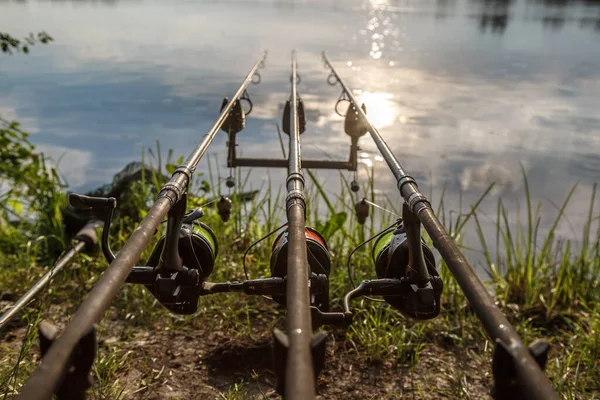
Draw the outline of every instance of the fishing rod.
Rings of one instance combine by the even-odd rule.
[[[73,247],[57,261],[51,269],[45,274],[18,300],[0,317],[0,331],[2,331],[17,314],[28,304],[34,299],[37,295],[50,281],[54,277],[72,261],[78,253],[84,250],[88,253],[92,253],[96,249],[98,242],[96,230],[102,226],[101,221],[92,221],[87,224],[75,235],[74,239],[75,243]]]
[[[289,343],[286,366],[285,393],[288,399],[312,399],[315,395],[315,385],[311,351],[312,327],[308,284],[309,280],[309,271],[305,221],[306,207],[304,192],[304,179],[301,169],[300,128],[299,124],[297,82],[298,78],[296,53],[292,52],[291,96],[289,102],[291,109],[291,128],[289,133],[288,172],[286,183],[288,193],[285,201],[288,224],[288,235],[287,280],[286,290],[287,302],[287,324]]]
[[[162,188],[155,202],[139,225],[115,257],[108,246],[108,232],[113,211],[116,207],[116,199],[91,197],[71,194],[69,199],[72,206],[104,211],[106,215],[103,236],[103,251],[110,264],[60,335],[48,347],[39,366],[31,375],[17,398],[25,400],[50,399],[52,395],[68,389],[74,384],[73,372],[87,380],[91,363],[76,361],[95,357],[94,346],[86,345],[95,324],[99,322],[131,273],[141,281],[146,282],[157,298],[170,310],[187,313],[196,308],[190,302],[198,285],[210,272],[212,265],[202,266],[193,260],[186,267],[178,253],[179,235],[185,215],[187,187],[198,164],[221,127],[229,120],[232,108],[241,109],[240,99],[249,99],[246,89],[250,82],[260,83],[259,67],[264,66],[266,52],[255,63],[230,101],[225,98],[220,114],[209,130],[184,163],[176,169],[169,180]],[[156,232],[162,220],[168,214],[167,235],[158,243],[163,245],[155,249],[155,268],[145,267],[135,270],[134,266]],[[188,231],[189,246],[188,251],[194,252],[196,246],[210,254],[212,244],[216,253],[216,246],[209,230],[201,226],[199,233]],[[185,220],[191,224],[202,214],[201,210],[193,210]]]
[[[396,179],[398,191],[404,200],[403,216],[410,215],[415,216],[418,222],[422,224],[467,298],[472,308],[482,323],[487,334],[495,343],[492,365],[495,384],[494,389],[496,399],[524,398],[541,400],[560,399],[543,372],[550,346],[544,342],[537,342],[528,348],[523,343],[520,337],[504,315],[496,305],[492,297],[435,215],[428,199],[420,192],[414,179],[407,174],[378,131],[369,121],[363,104],[362,108],[353,93],[338,73],[324,52],[322,56],[325,68],[331,70],[326,82],[333,86],[339,83],[342,88],[342,93],[335,106],[336,110],[343,101],[349,102],[348,113],[358,120],[361,128],[369,132],[379,151]]]
[[[316,230],[306,226],[306,204],[300,142],[300,135],[307,129],[304,108],[296,87],[299,81],[296,54],[292,52],[291,95],[283,110],[283,131],[289,135],[289,149],[287,161],[248,157],[241,162],[264,167],[287,166],[286,224],[251,245],[246,253],[257,243],[285,227],[273,242],[270,264],[271,277],[228,282],[210,282],[206,280],[214,269],[218,250],[217,237],[207,225],[197,221],[205,215],[202,207],[187,211],[187,186],[198,162],[219,129],[228,134],[229,163],[232,168],[240,164],[231,146],[237,134],[245,128],[245,119],[253,107],[245,87],[251,82],[260,83],[257,68],[263,64],[264,56],[258,60],[230,102],[224,98],[219,117],[207,135],[184,164],[178,168],[159,193],[158,199],[139,226],[115,257],[109,242],[109,231],[118,200],[113,197],[92,197],[75,194],[69,195],[69,202],[75,209],[90,210],[103,222],[101,250],[110,265],[60,336],[55,327],[45,322],[40,323],[39,330],[42,363],[29,379],[18,399],[48,399],[54,394],[61,400],[85,398],[85,392],[91,385],[89,377],[97,350],[96,326],[123,283],[143,285],[169,312],[188,315],[196,313],[200,296],[231,292],[267,296],[287,309],[287,332],[273,328],[273,369],[277,378],[275,390],[287,399],[315,399],[316,378],[325,365],[327,332],[315,330],[324,325],[351,326],[353,318],[350,301],[360,296],[379,295],[407,316],[421,320],[435,318],[439,313],[443,284],[435,269],[433,255],[421,239],[417,218],[410,218],[408,212],[378,239],[373,257],[380,279],[363,282],[344,296],[343,313],[329,310],[329,276],[331,268],[329,249],[325,240]],[[347,113],[343,131],[350,136],[350,161],[310,160],[313,168],[357,170],[358,141],[367,131],[354,113]],[[143,266],[133,266],[166,214],[167,228]],[[232,201],[222,195],[215,204],[223,221],[230,220]],[[364,224],[370,203],[364,200],[355,205],[360,224]],[[230,188],[235,184],[231,176],[225,183]],[[358,192],[358,183],[353,182],[351,191]],[[241,106],[243,101],[248,103],[247,111]]]
[[[171,313],[188,315],[197,312],[199,297],[219,293],[236,292],[252,295],[268,296],[288,309],[287,333],[273,329],[273,363],[277,378],[276,391],[290,399],[315,399],[315,378],[324,366],[326,332],[313,333],[311,317],[315,311],[327,313],[329,306],[329,274],[331,263],[326,242],[319,233],[305,225],[306,208],[299,135],[305,130],[305,115],[297,89],[298,74],[296,57],[293,53],[291,98],[286,103],[283,117],[284,129],[290,135],[286,205],[288,222],[280,228],[287,227],[275,238],[270,263],[271,277],[229,282],[210,282],[206,280],[214,269],[218,250],[217,237],[207,224],[197,221],[205,215],[201,207],[187,211],[187,186],[196,165],[219,129],[231,137],[245,128],[245,119],[253,107],[246,89],[247,84],[261,82],[257,70],[264,62],[264,56],[258,60],[230,102],[224,98],[219,117],[207,135],[184,164],[178,168],[159,193],[157,201],[115,257],[109,242],[109,233],[117,201],[114,197],[92,197],[73,193],[69,195],[69,204],[78,210],[90,210],[103,221],[101,245],[103,255],[110,264],[60,336],[55,327],[43,321],[38,327],[43,361],[26,383],[18,399],[48,399],[54,394],[61,400],[85,398],[85,392],[91,385],[89,376],[97,350],[95,323],[99,322],[123,283],[143,285]],[[155,234],[166,213],[167,228],[143,266],[134,266],[151,237]],[[231,212],[232,201],[222,195],[216,204],[221,220],[228,221]],[[250,108],[246,112],[241,104],[245,100]]]
[[[101,251],[110,264],[60,336],[57,329],[44,323],[39,326],[42,363],[30,377],[18,399],[49,399],[54,392],[59,400],[85,398],[85,391],[90,385],[89,375],[97,350],[95,327],[124,283],[143,285],[169,312],[187,315],[196,313],[200,296],[232,292],[269,297],[286,308],[286,332],[273,328],[273,369],[277,378],[276,391],[288,399],[315,399],[316,378],[325,365],[327,332],[315,330],[325,325],[351,326],[354,318],[351,301],[361,296],[378,296],[403,314],[413,319],[428,320],[439,315],[443,283],[436,269],[434,255],[421,238],[420,225],[425,225],[438,249],[451,243],[438,221],[440,233],[436,236],[423,218],[429,208],[427,200],[417,191],[415,182],[400,169],[399,188],[406,201],[400,218],[387,228],[358,246],[348,257],[348,266],[356,249],[375,239],[372,256],[378,279],[362,281],[343,297],[342,311],[331,311],[329,303],[329,278],[331,263],[328,245],[320,233],[306,225],[305,181],[302,172],[307,163],[301,157],[300,135],[306,130],[306,118],[297,87],[299,81],[296,54],[292,53],[291,95],[283,110],[283,131],[289,135],[288,159],[237,158],[235,152],[236,135],[245,128],[245,118],[254,108],[246,89],[250,82],[259,83],[258,68],[263,65],[265,56],[260,57],[232,99],[224,98],[218,118],[203,140],[163,187],[154,205],[115,257],[109,242],[109,232],[117,200],[113,197],[92,197],[75,194],[69,195],[69,204],[78,209],[91,209],[103,222]],[[252,244],[248,249],[283,228],[274,241],[270,261],[270,277],[242,281],[212,282],[207,280],[215,267],[219,246],[216,236],[209,226],[199,221],[205,215],[202,207],[187,211],[187,187],[197,165],[219,129],[228,134],[228,165],[233,168],[245,163],[263,167],[284,167],[288,168],[286,206],[287,223]],[[368,131],[387,148],[382,139],[366,118],[364,105],[360,108],[350,92],[339,98],[351,101],[345,116],[344,131],[350,138],[350,161],[311,160],[311,166],[330,170],[337,162],[339,169],[357,170],[358,142]],[[505,398],[520,364],[510,364],[512,347],[498,345],[494,368],[498,398]],[[167,228],[144,265],[135,265],[166,215]],[[215,203],[223,222],[228,220],[232,210],[232,201],[223,196]],[[355,204],[358,222],[364,225],[371,203],[363,199]],[[439,250],[449,265],[463,262],[447,256],[462,257],[457,250]],[[543,357],[546,353],[543,347],[531,347],[532,352]],[[230,188],[236,184],[230,176],[225,183]],[[350,190],[358,192],[358,183],[353,182]],[[511,329],[507,322],[501,329]],[[389,159],[395,160],[388,148]],[[247,111],[241,106],[245,100]]]
[[[344,296],[342,312],[329,311],[329,277],[331,262],[326,240],[315,230],[306,226],[305,215],[304,179],[300,168],[331,169],[344,162],[323,160],[303,160],[300,155],[300,135],[306,130],[303,104],[297,90],[298,76],[296,54],[292,53],[291,97],[285,104],[283,116],[283,131],[289,135],[288,160],[261,158],[237,158],[235,152],[235,136],[241,129],[232,129],[229,133],[229,167],[252,165],[256,167],[283,167],[287,161],[288,175],[286,186],[288,193],[286,200],[287,229],[275,239],[270,264],[272,277],[262,280],[266,281],[281,277],[286,283],[285,294],[271,293],[272,299],[287,308],[287,333],[273,329],[273,368],[277,378],[276,390],[287,399],[315,399],[315,381],[325,363],[327,333],[323,331],[311,332],[325,325],[336,325],[348,327],[352,324],[354,314],[350,306],[351,301],[359,296],[379,295],[408,317],[423,320],[434,318],[440,313],[440,298],[443,288],[443,283],[435,268],[433,253],[421,240],[418,221],[406,212],[404,220],[400,219],[378,239],[373,257],[378,274],[384,279],[363,282]],[[349,162],[336,168],[357,171],[357,155],[359,140],[368,130],[354,114],[349,112],[345,117],[344,130],[351,140]],[[364,223],[369,212],[369,202],[363,200],[356,203],[355,208],[360,225]],[[234,126],[243,127],[243,113],[239,112],[239,122]],[[358,183],[353,181],[350,189],[355,192],[359,191]]]

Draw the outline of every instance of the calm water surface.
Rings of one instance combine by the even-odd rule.
[[[347,158],[349,142],[343,131],[343,121],[332,109],[340,91],[324,82],[327,76],[320,59],[320,51],[326,51],[344,78],[367,105],[369,115],[404,166],[436,204],[445,184],[447,209],[458,209],[461,192],[463,207],[472,203],[493,181],[497,184],[481,209],[494,218],[498,195],[509,205],[513,221],[525,198],[520,163],[527,172],[533,200],[544,200],[542,229],[548,228],[562,200],[576,181],[581,182],[557,234],[563,238],[579,237],[589,202],[592,185],[598,180],[600,164],[600,1],[451,1],[262,1],[90,1],[0,2],[0,30],[20,36],[45,29],[56,41],[48,46],[36,46],[30,55],[0,58],[0,114],[21,121],[39,148],[55,159],[72,190],[92,189],[106,182],[128,162],[141,159],[141,148],[153,147],[156,139],[179,155],[188,155],[216,117],[223,97],[232,95],[244,75],[265,48],[269,53],[261,84],[249,89],[255,108],[238,140],[243,156],[281,156],[275,125],[281,119],[283,104],[289,95],[290,49],[298,50],[301,95],[307,112],[307,132],[302,136],[304,157]],[[397,199],[391,174],[377,157],[369,136],[359,142],[365,153],[364,166],[376,165],[376,189]],[[257,188],[269,177],[278,184],[285,172],[255,169],[250,182]],[[225,135],[220,133],[210,150],[225,174]],[[333,193],[339,188],[338,172],[319,173]],[[482,218],[487,232],[494,232],[492,221]],[[359,175],[363,180],[368,169],[361,167]],[[207,171],[206,159],[198,167]]]

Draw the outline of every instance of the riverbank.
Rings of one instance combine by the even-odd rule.
[[[281,325],[285,312],[271,300],[230,294],[201,298],[198,314],[191,316],[170,315],[143,287],[126,285],[98,326],[99,350],[93,371],[90,398],[101,399],[222,399],[277,398],[273,390],[276,378],[270,366],[270,338],[272,327]],[[592,233],[598,219],[593,209],[594,195],[590,200],[589,221],[582,229],[583,245],[576,249],[568,242],[555,241],[552,230],[544,237],[537,237],[540,216],[533,207],[524,177],[527,205],[523,225],[510,222],[500,201],[497,218],[497,238],[481,237],[479,244],[488,262],[489,288],[527,345],[540,338],[551,344],[546,374],[564,399],[600,399],[600,296],[600,235]],[[435,260],[445,283],[440,317],[428,322],[413,322],[386,304],[357,300],[355,322],[348,330],[326,327],[329,334],[326,366],[317,383],[321,398],[378,399],[384,398],[463,399],[488,398],[492,383],[491,368],[492,346],[458,286],[438,255]],[[12,398],[39,362],[36,326],[42,318],[63,328],[107,265],[101,255],[80,255],[25,312],[11,323],[0,342],[0,384],[4,398]],[[8,223],[5,212],[0,233],[0,310],[4,310],[46,272],[58,248],[67,249],[66,232],[25,218],[15,220],[14,203],[4,203],[4,210],[13,209],[12,223]],[[279,226],[283,220],[276,189],[268,187],[249,203],[235,201],[232,220],[224,224],[212,207],[202,220],[215,231],[221,251],[210,281],[243,280],[242,254],[249,244]],[[342,296],[351,289],[346,270],[346,256],[386,220],[376,221],[373,214],[362,227],[341,199],[351,198],[350,190],[329,197],[315,176],[308,176],[308,203],[325,205],[327,212],[310,207],[307,224],[324,233],[332,251],[331,308],[340,309]],[[122,212],[111,233],[112,247],[118,250],[145,214],[145,203],[155,195],[158,183],[149,177],[137,182],[120,206]],[[269,276],[270,240],[256,246],[245,258],[252,278]],[[476,203],[470,212],[446,227],[458,241],[467,228],[481,233]],[[367,279],[375,276],[368,246],[352,258],[354,280]],[[64,203],[57,186],[51,201],[39,204],[49,209],[39,210],[42,216]],[[197,195],[209,197],[220,177],[211,176]],[[496,240],[500,255],[488,251],[490,240]],[[555,227],[562,217],[563,206],[555,217]],[[241,175],[236,190],[244,189]],[[143,261],[149,256],[152,246],[142,256]],[[566,196],[566,205],[575,191]]]

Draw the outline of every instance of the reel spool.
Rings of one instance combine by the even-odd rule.
[[[403,287],[396,296],[383,296],[384,300],[393,307],[410,317],[423,320],[433,318],[439,314],[440,306],[440,298],[443,288],[443,283],[435,267],[435,259],[433,253],[426,244],[422,242],[420,236],[416,239],[420,242],[423,254],[423,258],[429,277],[426,282],[411,279],[415,266],[408,268],[410,256],[410,248],[404,223],[397,227],[393,228],[378,238],[374,246],[372,256],[375,263],[377,276],[381,279],[398,279],[404,282]]]
[[[201,222],[197,222],[193,224],[182,224],[178,243],[178,250],[184,266],[190,269],[196,269],[199,273],[199,278],[200,282],[204,281],[212,272],[214,267],[216,257],[218,253],[218,245],[217,238],[213,231],[205,224]],[[148,265],[154,268],[159,265],[160,260],[166,240],[166,235],[163,235],[156,246],[148,260]]]
[[[379,237],[374,244],[372,257],[375,263],[377,276],[381,279],[386,278],[394,278],[399,279],[406,275],[406,270],[409,260],[409,247],[403,223],[399,227],[390,229],[390,231]],[[435,260],[432,252],[425,243],[421,243],[426,264],[429,271],[435,264]]]
[[[311,274],[320,274],[329,276],[331,267],[330,255],[328,249],[325,239],[316,231],[312,228],[306,227],[305,232],[307,244],[308,256],[308,261]],[[270,261],[271,277],[286,277],[287,273],[288,241],[288,231],[287,229],[276,237],[272,249],[272,255]],[[280,304],[285,305],[285,295],[278,295],[272,296],[275,301]]]

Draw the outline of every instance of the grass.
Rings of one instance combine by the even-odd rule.
[[[600,397],[600,273],[600,235],[592,230],[599,217],[594,213],[596,186],[592,192],[587,221],[582,230],[582,245],[577,248],[571,241],[557,241],[555,232],[577,187],[567,193],[547,233],[541,234],[541,203],[534,204],[524,171],[525,211],[517,210],[516,221],[511,220],[502,199],[497,200],[495,254],[490,250],[492,242],[483,233],[479,205],[490,195],[491,185],[466,212],[450,213],[444,202],[444,191],[436,201],[439,218],[459,245],[466,248],[463,239],[465,230],[476,230],[480,243],[469,243],[469,247],[479,247],[484,255],[490,290],[526,343],[542,337],[553,344],[546,373],[564,399],[591,399]],[[151,391],[153,386],[170,379],[143,349],[131,347],[141,333],[174,332],[199,338],[216,334],[228,338],[255,342],[268,335],[272,326],[282,323],[284,314],[281,308],[260,298],[228,294],[202,298],[198,312],[190,317],[169,314],[146,289],[126,284],[98,328],[101,344],[93,373],[93,386],[88,394],[97,399],[120,399],[138,390]],[[424,356],[440,349],[462,354],[466,361],[483,362],[482,379],[489,383],[491,345],[443,260],[437,257],[439,270],[445,284],[441,317],[426,323],[410,322],[387,304],[364,300],[354,302],[355,322],[347,331],[332,329],[334,340],[347,343],[345,353],[336,355],[370,365],[382,364],[414,371],[422,365]],[[17,393],[37,363],[36,326],[40,319],[48,319],[62,326],[107,266],[100,255],[80,255],[74,263],[55,278],[53,283],[9,329],[9,333],[0,344],[0,396],[7,400]],[[364,227],[358,224],[353,214],[353,202],[360,198],[352,192],[344,175],[340,173],[341,193],[330,194],[316,172],[306,170],[307,224],[322,233],[331,249],[332,263],[330,294],[332,308],[340,309],[342,297],[352,288],[345,272],[346,258],[352,249],[396,218],[392,214],[372,211]],[[284,189],[268,181],[251,203],[234,202],[231,222],[222,223],[214,208],[208,207],[203,221],[216,232],[221,250],[211,281],[244,280],[241,255],[249,244],[284,222]],[[57,237],[65,250],[69,242],[54,216],[37,235],[34,222],[23,220],[9,223],[6,213],[0,219],[0,242],[9,244],[0,248],[0,286],[20,295],[45,272],[51,258],[46,241]],[[148,205],[162,183],[157,173],[134,184],[126,203],[120,205],[111,234],[114,249],[118,250],[144,215]],[[465,370],[446,376],[447,387],[436,392],[451,398],[477,398]],[[251,278],[268,276],[272,240],[266,240],[255,247],[247,258]],[[219,196],[222,178],[211,157],[208,181],[195,182],[190,193],[196,196],[193,204],[201,204],[208,193]],[[375,278],[370,243],[352,257],[354,280]],[[269,384],[248,376],[218,390],[222,399],[249,398],[253,379],[264,387]],[[143,160],[168,173],[174,164],[171,152],[164,162],[159,145],[156,150],[143,153]],[[418,398],[425,393],[436,393],[417,372],[410,372],[410,386]],[[243,177],[238,170],[235,191],[248,190],[250,170]],[[373,171],[362,189],[371,201],[375,201]],[[123,381],[133,362],[142,377],[133,383]],[[396,213],[401,209],[399,202],[386,198],[380,205]],[[48,207],[54,212],[65,200],[52,193]],[[17,232],[28,228],[33,233],[25,237]],[[143,254],[142,261],[150,255],[151,246]],[[481,353],[483,361],[469,353]]]

